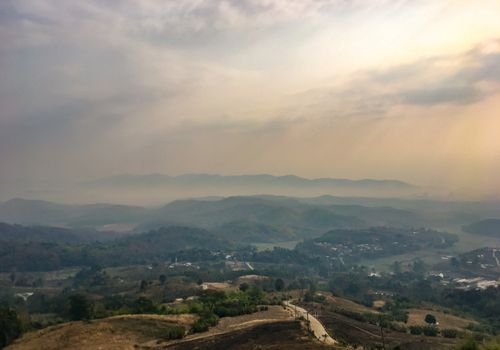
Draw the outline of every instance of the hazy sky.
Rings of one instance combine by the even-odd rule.
[[[411,0],[253,1],[177,0],[173,1],[119,0],[1,0],[0,5],[0,190],[13,192],[25,186],[82,180],[123,173],[169,173],[203,172],[229,174],[255,173],[292,174],[309,177],[396,178],[421,185],[446,186],[453,190],[467,188],[500,193],[500,0]]]

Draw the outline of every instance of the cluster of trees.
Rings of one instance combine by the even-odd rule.
[[[450,288],[437,291],[436,296],[437,301],[443,305],[453,308],[460,304],[461,310],[478,316],[487,320],[491,327],[490,331],[495,334],[500,334],[500,288],[491,287],[483,290],[481,289],[466,290],[452,289]]]
[[[144,296],[136,297],[120,295],[112,295],[99,299],[93,299],[83,293],[60,295],[53,299],[43,296],[41,300],[47,301],[47,305],[43,304],[39,306],[44,308],[43,312],[57,311],[63,320],[89,320],[113,315],[133,313],[137,314],[152,313],[160,314],[179,313],[194,313],[199,315],[199,319],[195,322],[192,331],[197,332],[205,331],[210,327],[216,325],[220,317],[234,316],[251,313],[258,311],[258,305],[266,303],[265,294],[256,286],[243,287],[240,291],[227,293],[209,289],[200,291],[194,300],[186,301],[178,307],[170,308],[156,303]],[[10,308],[0,308],[0,345],[4,346],[8,344],[14,339],[21,335],[25,328],[19,319],[15,310]],[[180,329],[174,327],[166,332],[165,337],[172,339],[180,338],[185,332],[184,328]],[[283,281],[276,283],[281,289]]]
[[[52,241],[43,241],[9,240],[3,241],[0,236],[0,271],[8,272],[12,270],[25,271],[48,271],[77,266],[117,266],[148,263],[170,259],[178,251],[189,251],[193,248],[193,253],[201,253],[198,249],[217,250],[231,248],[231,243],[218,238],[208,231],[200,229],[183,227],[167,227],[141,234],[120,238],[110,242],[101,242],[87,243],[64,241],[60,242]]]
[[[4,307],[0,307],[0,348],[5,347],[22,334],[24,330],[23,324],[19,318],[17,313],[14,309]]]

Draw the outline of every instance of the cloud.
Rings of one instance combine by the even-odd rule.
[[[479,101],[498,91],[498,86],[481,86],[485,83],[495,83],[500,81],[500,39],[495,39],[478,45],[472,49],[457,55],[448,55],[419,61],[412,64],[413,69],[412,73],[400,79],[411,85],[414,78],[422,86],[406,88],[396,95],[402,103],[414,105],[460,104],[471,104]],[[422,74],[426,81],[422,81],[422,76],[416,76]],[[396,67],[395,72],[401,72]]]
[[[403,106],[430,107],[443,105],[450,106],[461,106],[477,103],[500,91],[500,39],[486,41],[458,54],[449,54],[422,58],[412,62],[381,69],[357,71],[342,83],[326,88],[317,88],[297,94],[297,100],[296,109],[299,104],[307,103],[309,113],[328,118],[363,117],[377,118],[387,115],[393,110]]]
[[[479,90],[471,86],[454,86],[432,87],[421,89],[404,91],[404,92],[398,94],[397,96],[403,104],[426,106],[428,106],[451,103],[454,104],[470,104],[479,101],[483,96]]]

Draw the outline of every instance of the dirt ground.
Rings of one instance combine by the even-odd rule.
[[[343,309],[352,311],[360,313],[367,313],[369,312],[378,314],[380,312],[375,309],[377,307],[372,308],[356,303],[350,300],[330,295],[329,293],[323,293],[330,305]]]
[[[178,343],[173,343],[162,346],[160,349],[178,350],[212,350],[216,349],[233,350],[294,350],[320,350],[345,349],[341,347],[324,345],[306,335],[304,330],[299,322],[291,320],[292,321],[282,321],[258,325],[248,328],[238,330],[200,339],[195,339]]]
[[[202,289],[207,289],[223,291],[227,291],[236,290],[236,289],[232,284],[225,282],[206,282],[201,285]]]
[[[255,313],[233,317],[229,317],[221,318],[216,326],[211,328],[206,332],[188,335],[183,339],[179,341],[172,341],[175,342],[183,342],[210,337],[247,328],[259,325],[276,322],[294,320],[290,313],[281,306],[269,306],[267,311],[260,311]],[[144,345],[153,346],[155,342],[150,342]]]
[[[198,317],[194,315],[185,314],[183,315],[124,315],[88,322],[71,322],[28,333],[6,349],[11,350],[37,350],[41,349],[48,350],[70,349],[81,350],[87,349],[94,350],[115,350],[122,349],[153,348],[164,344],[176,342],[166,342],[161,339],[167,327],[174,324],[184,325],[188,329]],[[206,332],[190,335],[184,338],[182,342],[204,339],[250,328],[260,325],[293,320],[292,316],[282,306],[270,306],[267,311],[262,311],[251,314],[234,317],[221,318],[219,324]]]
[[[375,325],[355,320],[335,312],[335,309],[331,307],[323,308],[318,304],[300,304],[305,308],[316,316],[323,324],[330,335],[338,341],[367,347],[374,346],[382,346],[383,343],[380,328]],[[391,348],[398,346],[403,349],[434,350],[451,349],[456,345],[458,340],[439,337],[428,337],[393,331],[384,329],[384,338],[385,344]]]

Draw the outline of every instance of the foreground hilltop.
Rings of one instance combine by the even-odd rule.
[[[37,349],[54,350],[62,350],[69,349],[76,350],[109,349],[114,350],[131,349],[169,349],[176,350],[199,349],[268,349],[344,349],[337,346],[327,346],[312,338],[308,337],[304,328],[299,321],[295,321],[289,312],[279,306],[272,306],[267,310],[248,315],[222,318],[217,326],[205,333],[195,334],[184,336],[183,331],[189,331],[198,316],[188,314],[180,315],[156,315],[152,314],[136,315],[124,315],[85,322],[80,321],[70,322],[27,334],[6,349],[11,350],[33,350]]]

